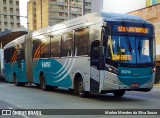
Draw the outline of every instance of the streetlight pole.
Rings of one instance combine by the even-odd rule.
[[[41,11],[41,29],[42,27],[42,0],[40,2],[40,6],[41,8],[40,7]]]
[[[82,0],[82,15],[85,15],[85,0]]]
[[[68,21],[70,18],[70,0],[68,0]]]

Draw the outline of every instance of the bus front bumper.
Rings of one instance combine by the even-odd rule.
[[[155,74],[154,74],[150,76],[147,76],[151,78],[147,80],[149,81],[142,83],[144,84],[139,85],[138,82],[139,82],[141,78],[145,78],[146,76],[145,77],[143,76],[137,78],[137,77],[135,77],[136,79],[135,80],[137,81],[129,81],[129,79],[132,77],[124,77],[124,78],[122,76],[118,76],[114,74],[113,73],[112,78],[108,78],[104,79],[103,83],[100,89],[102,91],[106,91],[121,90],[136,91],[148,91],[152,89],[154,84],[155,78]],[[129,82],[124,83],[121,81],[122,77],[123,79],[123,80],[126,79],[125,81],[127,81],[128,78],[128,80]],[[134,80],[134,78],[131,79]]]

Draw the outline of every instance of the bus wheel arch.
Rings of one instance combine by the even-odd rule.
[[[40,88],[45,91],[47,91],[49,88],[47,84],[46,83],[46,82],[43,71],[42,70],[39,74],[39,76]]]
[[[87,97],[88,96],[88,92],[84,91],[84,87],[82,75],[79,73],[77,73],[74,78],[74,94],[75,94],[81,97]]]
[[[13,76],[13,81],[16,86],[25,86],[25,82],[18,82],[16,73],[14,71]]]
[[[14,71],[13,76],[13,83],[17,86],[18,85],[17,82],[18,84],[17,80],[16,73]]]

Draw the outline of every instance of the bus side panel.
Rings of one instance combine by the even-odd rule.
[[[84,79],[84,83],[85,87],[84,87],[86,91],[89,91],[90,87],[89,84],[90,86],[90,64],[89,57],[80,57],[78,58],[70,58],[52,59],[41,59],[34,61],[33,66],[33,71],[34,83],[38,83],[39,85],[39,78],[40,72],[43,72],[44,74],[45,80],[46,78],[47,85],[54,86],[56,86],[66,88],[73,88],[74,78],[76,73],[80,73],[81,74],[83,79]]]
[[[4,74],[5,72],[5,80],[9,82],[13,82],[13,78],[12,74],[13,72],[11,63],[5,63],[4,65],[5,69]]]
[[[84,89],[86,91],[90,91],[90,57],[86,57],[80,56],[82,57],[75,57],[75,60],[73,68],[71,72],[71,73],[75,73],[73,74],[72,75],[73,81],[75,76],[77,73],[80,73],[83,79]]]
[[[33,83],[38,84],[40,84],[39,78],[40,80],[39,75],[40,75],[40,71],[43,71],[38,68],[39,59],[37,60],[33,60],[33,68],[32,66],[33,74]]]
[[[67,58],[55,59],[63,66],[55,71],[57,72],[56,74],[60,76],[62,77],[60,78],[64,78],[64,76],[66,73],[69,74],[70,77],[72,82],[72,85],[69,87],[67,88],[73,88],[74,90],[74,79],[78,79],[74,77],[76,76],[75,75],[79,73],[82,76],[84,84],[84,90],[86,91],[90,91],[90,57],[74,57],[70,58]],[[57,66],[53,67],[56,68],[56,67]]]
[[[22,67],[18,68],[18,64],[16,61],[13,65],[13,67],[12,76],[13,76],[14,72],[16,74],[16,78],[18,81],[19,82],[27,82],[26,73],[25,65],[26,65],[25,61],[23,61],[21,62],[21,66]],[[13,78],[13,77],[12,77],[12,78]]]
[[[65,68],[63,68],[61,64],[57,61],[53,59],[38,59],[40,60],[35,60],[33,64],[33,73],[34,83],[38,83],[38,84],[40,83],[39,79],[40,75],[40,72],[43,72],[43,75],[46,81],[47,85],[53,86],[57,86],[67,88],[71,87],[72,83],[70,75],[68,74]],[[61,70],[63,71],[60,71]]]

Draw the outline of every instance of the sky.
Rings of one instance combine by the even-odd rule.
[[[146,7],[145,6],[145,1],[147,0],[104,0],[103,9],[103,11],[110,12],[123,13],[127,13],[138,9]],[[20,2],[20,16],[26,16],[27,16],[27,2],[30,0],[19,0]],[[21,22],[21,26],[22,25],[26,27],[27,27],[27,18],[22,18],[22,17],[20,18]]]
[[[19,0],[20,4],[20,16],[27,16],[27,2],[30,0]],[[21,26],[22,25],[26,27],[27,27],[27,18],[20,17]]]
[[[146,6],[146,0],[104,0],[104,2],[103,7],[104,11],[110,12],[123,13],[127,13],[138,9],[143,8]]]

